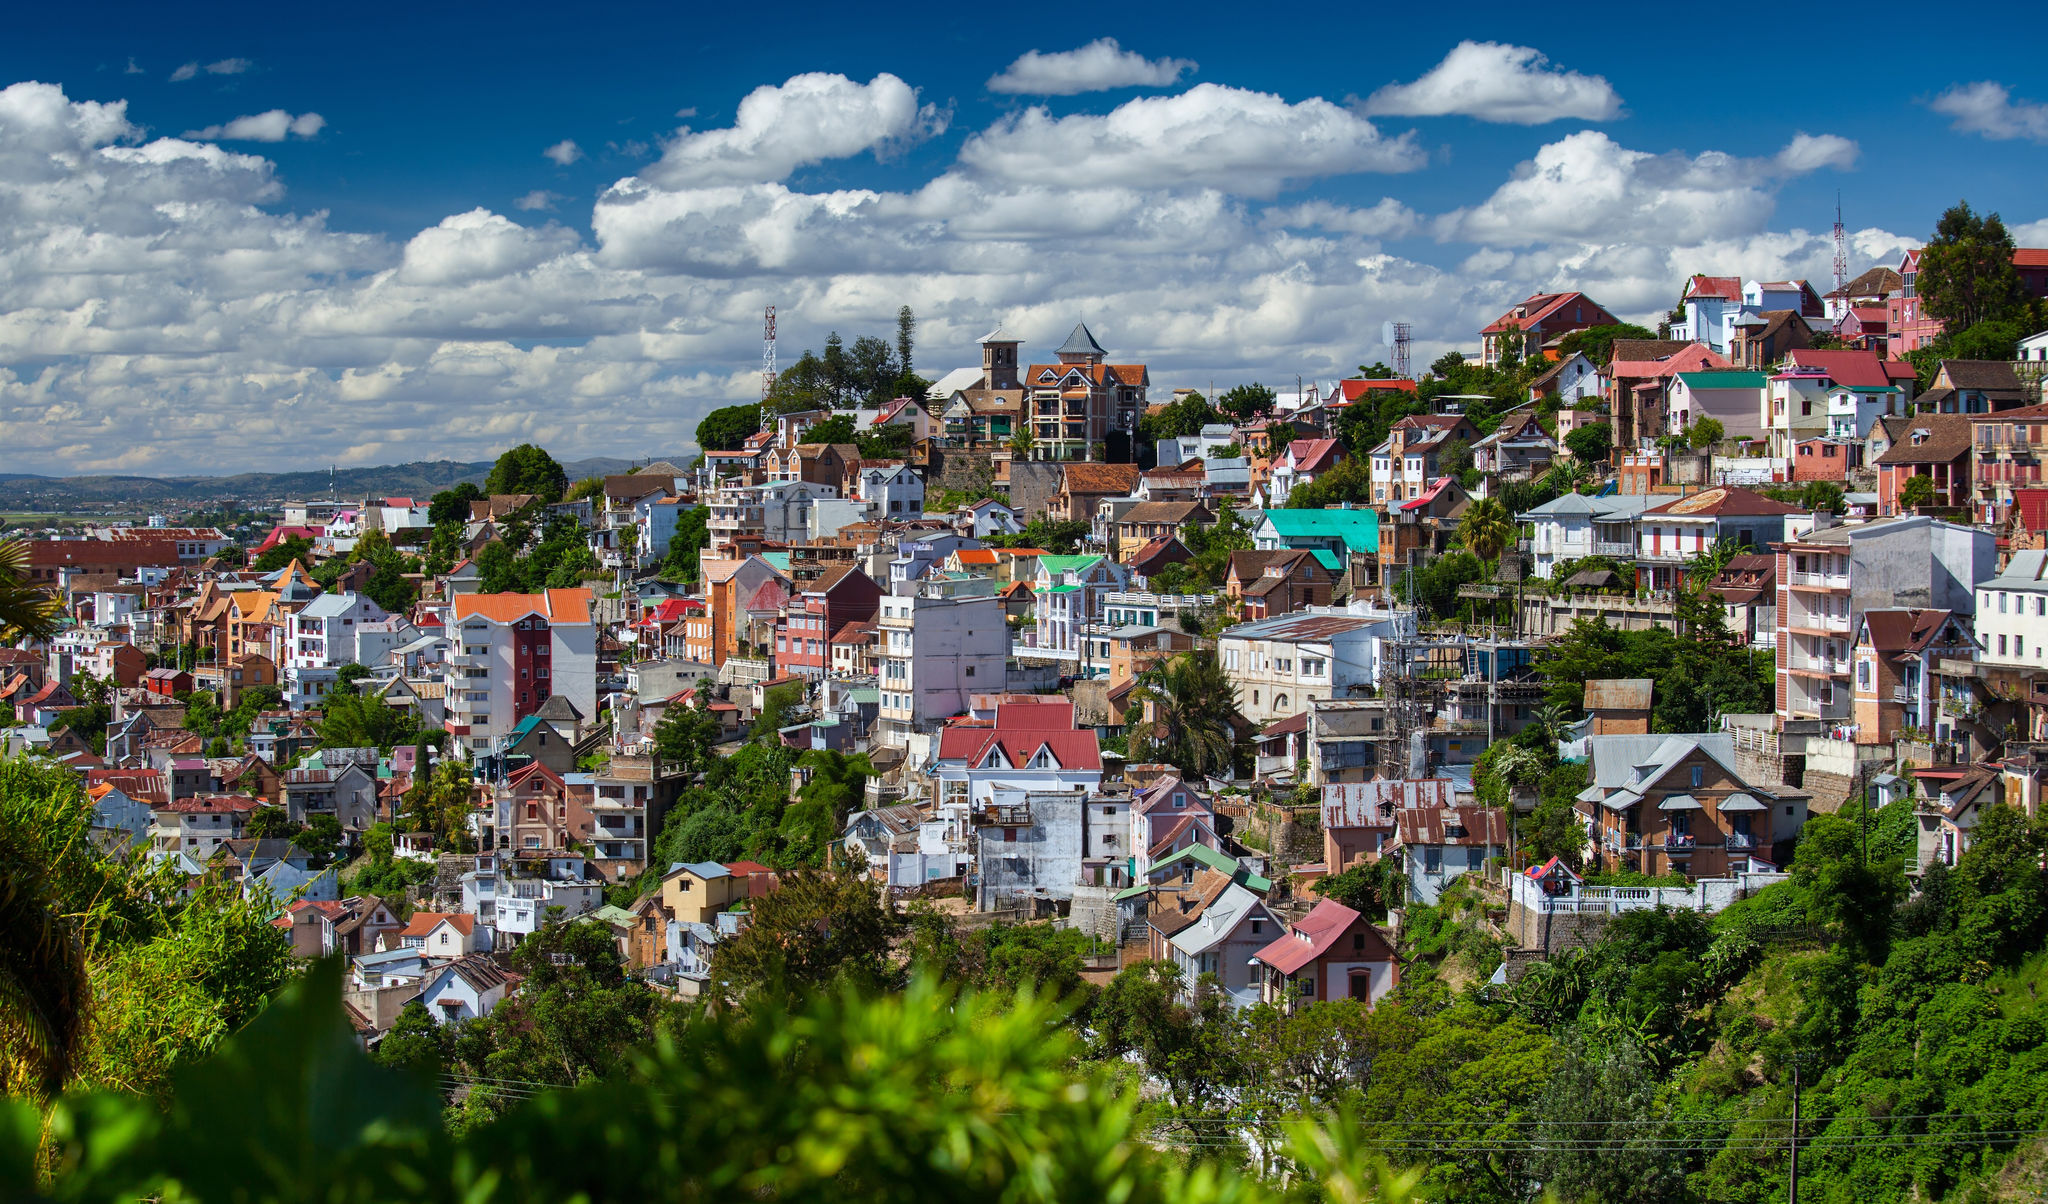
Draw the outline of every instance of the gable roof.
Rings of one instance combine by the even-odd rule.
[[[1738,276],[1721,276],[1695,275],[1688,280],[1684,300],[1696,297],[1711,297],[1740,303],[1742,296],[1742,279]]]
[[[1334,465],[1340,457],[1341,442],[1334,438],[1295,439],[1287,445],[1286,454],[1293,462],[1298,471],[1313,472],[1321,471]]]
[[[1939,368],[1953,387],[2021,396],[2023,386],[2011,362],[2002,360],[1991,361],[1971,360],[1942,360]]]
[[[1864,632],[1873,648],[1880,652],[1919,652],[1930,646],[1952,616],[1952,612],[1945,609],[1911,608],[1871,608],[1864,612]]]
[[[1875,351],[1851,349],[1831,350],[1792,349],[1787,354],[1781,377],[1794,365],[1820,369],[1837,385],[1852,388],[1886,388],[1900,380],[1913,378],[1917,373],[1910,364],[1882,358]]]
[[[1306,916],[1290,925],[1285,933],[1253,956],[1253,960],[1290,976],[1334,949],[1339,938],[1363,919],[1362,914],[1330,899],[1323,899],[1314,906]],[[1382,937],[1368,942],[1377,944],[1383,960],[1391,960],[1393,955]],[[1369,925],[1365,928],[1377,938],[1377,933]]]
[[[1379,544],[1379,515],[1370,508],[1327,508],[1266,510],[1262,522],[1270,524],[1280,539],[1311,538],[1333,538],[1341,540],[1354,550],[1377,552]]]
[[[1068,494],[1127,494],[1135,490],[1141,479],[1141,471],[1136,464],[1115,464],[1084,462],[1075,462],[1064,465],[1063,487]]]
[[[1947,463],[1969,454],[1972,449],[1972,427],[1969,414],[1917,414],[1886,421],[1886,430],[1895,441],[1877,460],[1878,465],[1897,465]],[[1914,435],[1925,431],[1924,436],[1916,442]]]

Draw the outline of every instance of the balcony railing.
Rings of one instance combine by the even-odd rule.
[[[1849,589],[1850,583],[1847,574],[1800,572],[1791,572],[1789,576],[1789,584],[1797,586],[1832,589]]]
[[[1900,686],[1894,688],[1891,693],[1893,703],[1908,704],[1916,704],[1919,700],[1917,691],[1909,687]]]
[[[1629,541],[1612,541],[1594,540],[1591,546],[1593,555],[1615,558],[1633,558],[1636,553],[1636,545]]]

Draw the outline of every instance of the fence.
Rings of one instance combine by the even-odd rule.
[[[1743,873],[1724,878],[1697,880],[1687,887],[1604,887],[1573,883],[1566,892],[1552,894],[1527,875],[1502,868],[1503,883],[1509,891],[1514,905],[1532,912],[1555,914],[1618,914],[1622,912],[1667,907],[1714,913],[1774,883],[1790,880],[1787,873]]]

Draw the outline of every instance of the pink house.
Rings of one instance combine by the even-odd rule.
[[[1385,996],[1399,981],[1399,959],[1385,937],[1358,912],[1326,898],[1250,959],[1260,974],[1261,1000],[1288,1011],[1307,1003],[1347,998],[1370,1004]]]

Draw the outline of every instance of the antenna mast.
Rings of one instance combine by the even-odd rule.
[[[1412,379],[1411,366],[1411,353],[1412,327],[1409,322],[1393,322],[1393,348],[1395,361],[1394,366],[1396,377],[1402,379]]]
[[[1845,292],[1848,281],[1848,260],[1846,232],[1842,217],[1841,198],[1838,190],[1837,213],[1833,228],[1834,257],[1833,262],[1834,288],[1842,310],[1846,314],[1850,300]]]
[[[776,306],[770,305],[765,308],[762,360],[762,395],[764,402],[771,393],[777,376],[776,329]]]

